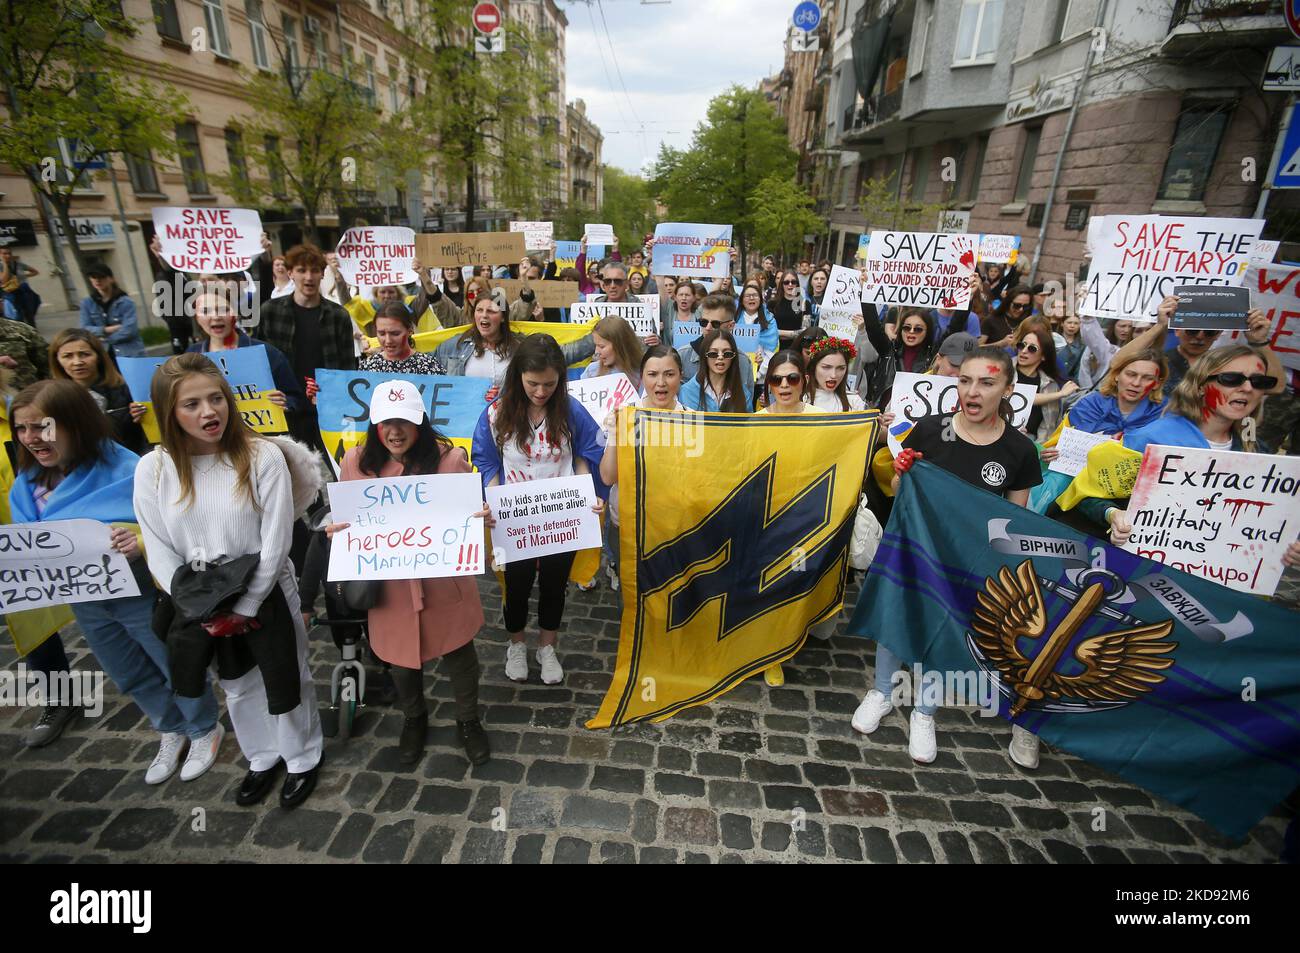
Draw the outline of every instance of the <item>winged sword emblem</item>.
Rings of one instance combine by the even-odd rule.
[[[1044,640],[1047,630],[1047,618],[1042,589],[1031,561],[1025,560],[1013,571],[1003,566],[995,576],[986,578],[985,589],[978,594],[972,625],[975,643],[1016,695],[1010,711],[1013,718],[1043,699],[1079,698],[1099,702],[1126,702],[1137,698],[1165,680],[1162,671],[1173,665],[1176,642],[1166,641],[1175,624],[1170,620],[1107,632],[1084,639],[1075,647],[1071,657],[1085,669],[1078,675],[1066,675],[1056,670],[1080,627],[1098,609],[1106,593],[1103,585],[1095,582],[1082,591],[1070,611]],[[1027,656],[1019,646],[1023,638],[1042,646],[1039,651]]]

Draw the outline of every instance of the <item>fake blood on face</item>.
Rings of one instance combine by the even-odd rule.
[[[1207,386],[1204,397],[1203,420],[1208,421],[1216,410],[1226,402],[1223,393],[1214,385],[1212,384]]]

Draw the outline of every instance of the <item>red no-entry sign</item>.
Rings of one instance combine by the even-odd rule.
[[[484,34],[490,34],[495,32],[500,28],[502,21],[501,10],[492,2],[483,2],[475,5],[472,12],[472,21],[475,29]]]

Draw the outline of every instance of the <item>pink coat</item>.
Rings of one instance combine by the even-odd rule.
[[[475,578],[445,577],[420,579],[384,581],[378,603],[368,613],[370,646],[377,656],[390,664],[418,670],[425,661],[440,657],[470,642],[484,624],[484,615]],[[463,450],[456,448],[441,459],[438,473],[464,473],[472,471]],[[371,479],[359,469],[361,447],[348,451],[341,463],[341,480]],[[401,466],[390,459],[381,470],[380,477],[401,476]]]

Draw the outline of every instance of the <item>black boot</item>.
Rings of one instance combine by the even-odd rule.
[[[418,716],[405,718],[399,741],[399,750],[398,759],[400,764],[409,766],[415,764],[423,753],[427,733],[428,719],[427,712]]]
[[[488,761],[490,757],[490,747],[488,738],[479,720],[474,719],[467,721],[457,721],[457,733],[468,759],[472,765],[480,765]]]

